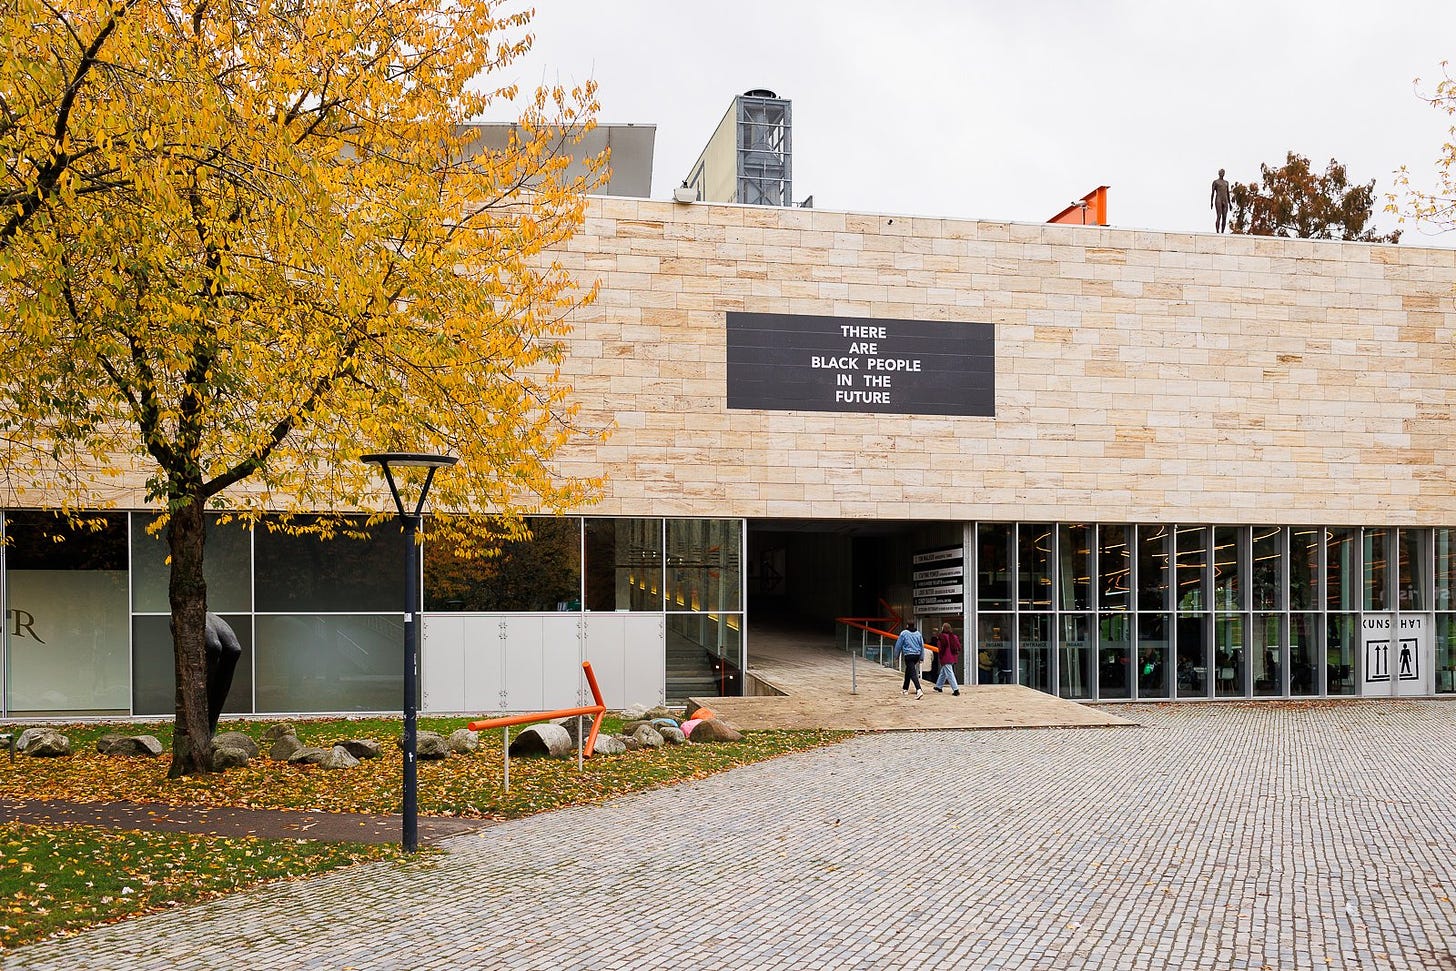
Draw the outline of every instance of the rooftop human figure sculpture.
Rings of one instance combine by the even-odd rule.
[[[1230,203],[1230,187],[1224,176],[1226,171],[1220,167],[1218,171],[1218,178],[1213,181],[1211,187],[1210,206],[1215,212],[1216,233],[1225,233]]]

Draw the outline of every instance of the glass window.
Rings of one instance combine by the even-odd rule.
[[[300,612],[304,613],[388,611],[403,613],[406,540],[400,523],[392,518],[370,528],[366,539],[353,538],[340,534],[328,539],[313,535],[293,535],[262,526],[254,531],[256,610],[264,612]],[[297,517],[295,522],[306,523],[307,517]],[[264,707],[260,710],[296,710]]]
[[[1311,613],[1296,613],[1289,616],[1289,655],[1290,661],[1289,692],[1292,697],[1319,695],[1321,682],[1319,662],[1320,654],[1319,615]]]
[[[977,684],[998,684],[1013,683],[1012,646],[1013,614],[980,614],[979,619],[979,629],[977,663]]]
[[[1359,644],[1359,616],[1355,614],[1332,614],[1327,617],[1328,633],[1326,657],[1326,694],[1331,695],[1353,695],[1356,690],[1356,654]]]
[[[1214,628],[1214,684],[1216,697],[1242,697],[1246,695],[1245,681],[1247,654],[1245,638],[1245,618],[1243,614],[1221,614],[1215,615]]]
[[[1139,614],[1137,622],[1138,644],[1137,674],[1138,678],[1138,698],[1143,699],[1159,699],[1168,697],[1170,667],[1170,646],[1168,640],[1168,619],[1166,614]]]
[[[1052,619],[1051,614],[1022,614],[1019,618],[1019,684],[1045,692],[1052,691],[1051,653]]]
[[[1060,590],[1059,607],[1064,610],[1087,610],[1091,608],[1091,553],[1092,527],[1082,524],[1072,525],[1063,525],[1058,528],[1060,554],[1057,563]]]
[[[1206,594],[1208,529],[1204,527],[1193,527],[1183,526],[1176,529],[1176,570],[1178,609],[1185,611],[1207,610],[1210,601]]]
[[[1456,614],[1437,614],[1436,620],[1435,665],[1435,691],[1442,693],[1456,692]]]
[[[64,519],[48,513],[19,512],[6,515],[6,532],[13,544],[7,551],[7,622],[4,626],[7,702],[11,715],[126,714],[131,706],[126,516],[109,514],[90,517],[99,528],[71,527]]]
[[[1206,614],[1179,615],[1177,623],[1177,648],[1176,691],[1178,697],[1208,697],[1210,672],[1209,641]]]
[[[982,610],[1003,610],[1012,608],[1012,597],[1011,588],[1014,526],[1010,524],[990,523],[980,523],[977,528],[978,607]]]
[[[175,662],[169,615],[147,615],[133,617],[133,712],[137,715],[171,715],[175,710]],[[253,698],[252,617],[248,614],[223,616],[238,638],[242,650],[223,709],[223,713],[248,713],[252,711]]]
[[[1326,607],[1331,610],[1358,610],[1360,606],[1361,576],[1358,560],[1359,550],[1359,529],[1335,528],[1327,530],[1326,544]]]
[[[1434,609],[1439,611],[1456,610],[1456,529],[1440,528],[1434,531],[1435,555],[1435,598]]]
[[[1251,572],[1254,607],[1261,610],[1278,610],[1283,608],[1285,603],[1283,576],[1283,530],[1278,527],[1255,527],[1252,532],[1252,568]]]
[[[207,587],[208,610],[217,614],[247,612],[252,609],[252,530],[245,524],[235,520],[222,524],[217,513],[204,516],[205,532],[204,574]],[[170,613],[169,589],[170,569],[167,560],[170,554],[165,529],[152,536],[146,528],[155,519],[151,514],[133,513],[131,519],[132,573],[132,610],[141,613]],[[173,711],[170,703],[166,711]]]
[[[1240,610],[1246,607],[1245,599],[1246,579],[1250,573],[1246,553],[1247,528],[1220,526],[1213,529],[1214,599],[1216,610]]]
[[[1394,531],[1386,528],[1368,528],[1363,531],[1364,543],[1363,565],[1364,569],[1364,610],[1384,611],[1391,609],[1389,593],[1389,578],[1390,544],[1394,537]]]
[[[1021,610],[1051,610],[1052,576],[1051,572],[1053,527],[1048,524],[1020,524],[1018,531],[1019,541],[1018,566],[1019,587],[1018,604]]]
[[[671,611],[703,611],[711,613],[741,610],[740,584],[742,521],[735,519],[712,519],[676,520],[668,519],[666,524],[667,572],[667,609]]]
[[[1131,610],[1130,593],[1132,572],[1131,527],[1119,525],[1103,525],[1098,528],[1099,542],[1098,568],[1099,582],[1100,607],[1105,610]]]
[[[1095,689],[1093,664],[1094,654],[1090,635],[1092,631],[1092,619],[1091,615],[1071,614],[1061,614],[1060,619],[1060,638],[1058,646],[1059,693],[1061,697],[1071,699],[1092,699]]]
[[[1289,531],[1290,610],[1319,609],[1318,587],[1320,556],[1320,529],[1311,527],[1297,527]]]
[[[741,616],[728,614],[684,613],[667,616],[666,667],[666,692],[669,699],[680,701],[693,696],[733,696],[741,693]]]
[[[395,711],[402,710],[404,625],[402,612],[391,614],[367,615],[256,615],[255,670],[257,710],[268,712],[302,712]]]
[[[1145,526],[1137,527],[1138,547],[1138,610],[1159,611],[1169,609],[1169,542],[1172,532],[1165,526]]]
[[[1132,680],[1130,676],[1132,644],[1133,615],[1124,613],[1102,614],[1099,619],[1098,642],[1098,698],[1103,699],[1126,699],[1131,697]]]
[[[1399,609],[1416,611],[1425,610],[1426,575],[1428,571],[1428,562],[1425,554],[1427,530],[1423,529],[1401,528],[1398,535],[1399,551]]]
[[[423,553],[424,585],[424,609],[430,611],[516,612],[580,611],[581,581],[581,520],[573,517],[535,517],[527,520],[528,538],[501,543],[497,554],[469,559],[457,556],[450,545],[427,538]]]
[[[662,611],[664,607],[662,579],[662,519],[586,519],[584,529],[586,609],[592,611]]]
[[[1252,692],[1255,697],[1272,697],[1282,695],[1284,690],[1282,684],[1283,670],[1284,640],[1281,634],[1281,615],[1260,613],[1254,615],[1250,631],[1249,656],[1252,668]]]

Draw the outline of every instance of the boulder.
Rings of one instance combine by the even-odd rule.
[[[663,736],[652,725],[642,725],[631,735],[641,748],[660,748],[665,744]]]
[[[257,757],[259,748],[255,741],[245,733],[236,731],[229,731],[216,734],[213,739],[214,747],[228,747],[237,748],[247,752],[249,758]]]
[[[666,743],[673,745],[684,744],[688,739],[681,729],[675,726],[660,726],[656,729]]]
[[[594,744],[593,757],[622,754],[627,751],[627,747],[619,738],[609,735],[599,735]]]
[[[635,733],[637,729],[645,725],[650,726],[652,722],[640,719],[638,720],[627,721],[622,724],[621,733],[625,736],[629,736]]]
[[[212,752],[213,766],[215,770],[244,767],[249,764],[250,758],[247,750],[233,745],[214,745]]]
[[[646,716],[649,709],[646,705],[637,704],[629,706],[621,710],[620,715],[624,721],[634,721],[643,720]]]
[[[727,722],[714,718],[709,718],[699,722],[691,732],[691,739],[694,743],[715,742],[734,742],[741,741],[742,735]]]
[[[378,741],[371,739],[361,739],[346,740],[337,744],[336,747],[344,749],[349,755],[359,760],[378,758],[382,755],[382,746]]]
[[[96,747],[97,752],[103,755],[156,757],[163,753],[163,747],[158,739],[150,735],[125,736],[113,733],[108,733],[97,740]]]
[[[642,746],[638,742],[634,737],[625,735],[613,736],[624,745],[625,750],[629,752],[640,750]]]
[[[716,717],[713,710],[704,706],[700,706],[690,702],[685,712],[683,720],[688,720],[692,719],[701,720]]]
[[[296,735],[284,735],[275,740],[270,748],[269,758],[275,761],[288,761],[304,747]]]
[[[330,757],[332,750],[308,746],[303,746],[287,759],[290,764],[307,765],[318,765]]]
[[[20,752],[35,757],[55,757],[71,755],[71,749],[68,737],[50,729],[31,729],[22,734],[21,739],[24,743],[24,748],[16,747]]]
[[[416,758],[423,760],[438,760],[447,758],[451,751],[450,745],[447,739],[435,732],[418,732],[416,743]]]
[[[643,718],[650,721],[655,721],[659,719],[668,718],[675,719],[674,713],[669,709],[664,706],[659,705],[649,709],[644,713]]]
[[[575,752],[575,746],[565,729],[558,725],[538,724],[525,728],[510,744],[509,755],[513,757],[565,757]]]
[[[24,753],[31,741],[45,733],[54,731],[53,729],[45,728],[28,728],[21,732],[14,741],[14,747],[17,752]]]
[[[281,738],[288,736],[296,736],[297,732],[293,724],[285,722],[280,722],[269,726],[262,734],[263,741],[268,742],[274,742]]]
[[[578,718],[572,717],[558,722],[566,731],[572,742],[573,746],[578,742]],[[593,716],[583,716],[580,720],[580,728],[582,741],[589,736],[592,730]]]
[[[473,754],[479,747],[479,736],[477,732],[466,728],[460,728],[451,733],[447,741],[450,751],[459,754]]]
[[[360,761],[341,745],[335,745],[317,764],[324,769],[346,769],[360,765]]]
[[[677,719],[669,717],[658,717],[652,719],[651,723],[654,727],[659,729],[663,726],[678,727],[680,722]]]

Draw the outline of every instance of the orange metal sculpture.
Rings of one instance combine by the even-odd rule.
[[[589,660],[581,664],[596,705],[473,721],[468,723],[468,728],[474,731],[524,724],[558,718],[590,715],[594,716],[591,729],[582,749],[584,757],[591,757],[606,708]]]

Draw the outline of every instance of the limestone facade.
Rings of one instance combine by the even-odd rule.
[[[563,471],[607,476],[603,498],[588,514],[924,520],[996,520],[1395,525],[1456,525],[1451,414],[1456,406],[1456,252],[1451,249],[858,214],[813,210],[596,198],[584,229],[558,257],[585,281],[601,279],[600,299],[577,316],[563,375],[577,389],[584,424],[614,428],[605,444],[572,446],[563,456]],[[995,326],[995,418],[734,410],[727,409],[725,315],[729,310],[989,323]]]

